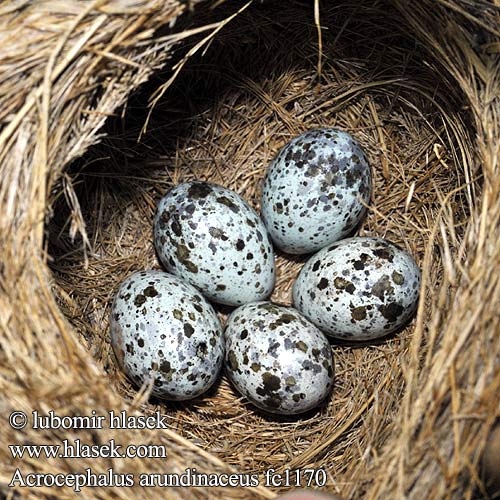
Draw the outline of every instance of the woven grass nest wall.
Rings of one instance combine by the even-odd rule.
[[[325,468],[329,477],[324,490],[350,498],[487,498],[481,458],[499,414],[500,362],[500,150],[500,5],[497,0],[349,1],[294,2],[53,1],[4,3],[0,8],[0,204],[0,333],[1,488],[5,496],[14,471],[47,473],[92,471],[181,473],[188,467],[209,473],[261,473],[268,469]],[[374,178],[374,195],[359,234],[387,237],[412,253],[424,272],[418,316],[407,328],[381,343],[358,347],[332,344],[336,363],[335,388],[327,406],[297,418],[268,417],[238,398],[225,377],[208,394],[190,403],[162,403],[133,388],[117,369],[109,343],[108,317],[111,300],[121,280],[134,270],[160,267],[152,245],[151,223],[156,204],[172,184],[197,178],[233,188],[258,209],[262,175],[279,148],[298,133],[317,126],[336,126],[354,134],[367,152]],[[78,415],[126,410],[131,415],[161,413],[167,415],[168,430],[13,430],[7,419],[13,410]],[[108,442],[166,444],[168,459],[85,459],[13,460],[7,444],[57,444],[66,438],[96,444]],[[174,488],[161,491],[137,488],[84,489],[83,498],[212,498],[272,498],[288,488],[267,488],[262,481],[258,488]],[[272,300],[290,304],[291,285],[305,259],[277,253],[278,277]],[[18,494],[34,498],[71,498],[72,489],[18,488]],[[222,320],[229,310],[218,308]]]

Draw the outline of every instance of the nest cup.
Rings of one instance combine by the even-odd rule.
[[[482,452],[499,411],[500,291],[498,145],[500,16],[495,4],[457,1],[413,3],[394,0],[382,2],[204,2],[66,3],[56,12],[49,1],[1,10],[9,46],[0,50],[7,71],[1,91],[0,167],[2,171],[1,282],[2,430],[5,443],[59,444],[63,438],[89,443],[164,444],[168,457],[55,459],[13,463],[7,447],[0,449],[3,470],[0,475],[5,493],[17,466],[25,473],[81,472],[90,467],[94,473],[135,474],[136,484],[140,473],[182,474],[189,468],[208,474],[241,474],[234,487],[192,487],[163,489],[164,498],[271,498],[296,486],[309,486],[348,498],[464,498],[486,496],[489,482],[480,469]],[[388,238],[412,254],[424,272],[417,318],[407,327],[380,342],[359,346],[333,344],[336,370],[333,396],[320,408],[295,418],[264,415],[238,396],[225,377],[204,396],[184,404],[148,399],[147,387],[139,391],[119,371],[110,346],[108,318],[112,299],[121,281],[134,271],[160,267],[152,242],[152,221],[157,202],[173,184],[196,179],[213,182],[235,190],[257,210],[266,167],[284,144],[306,130],[320,126],[338,127],[355,136],[367,154],[373,173],[373,195],[358,234]],[[165,415],[166,429],[12,429],[7,418],[13,410],[48,412],[74,416],[126,411],[128,415]],[[290,305],[291,287],[306,257],[293,257],[277,252],[277,282],[271,300]],[[19,489],[32,498],[61,498],[72,489]],[[92,489],[93,498],[115,498],[117,488]],[[147,498],[155,492],[134,486],[134,498]],[[311,470],[286,481],[283,474],[294,469]],[[283,476],[266,485],[266,470]],[[230,309],[216,307],[223,320]],[[26,75],[20,87],[19,67]],[[251,474],[259,479],[251,488]]]

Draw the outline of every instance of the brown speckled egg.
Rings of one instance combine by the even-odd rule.
[[[176,186],[160,201],[154,221],[154,243],[161,261],[167,270],[195,286],[209,299],[224,304],[234,306],[267,298],[273,289],[275,278],[275,266],[273,249],[266,229],[256,212],[235,192],[218,185],[204,182],[187,182]]]
[[[303,267],[293,287],[293,300],[295,307],[320,329],[332,337],[353,341],[363,341],[381,337],[393,332],[407,322],[415,312],[418,303],[421,274],[417,265],[411,256],[391,242],[380,238],[357,237],[343,240],[330,245],[311,257]]]
[[[358,142],[349,133],[333,128],[322,128],[309,131],[295,138],[282,148],[267,170],[262,193],[261,215],[274,244],[282,250],[291,254],[302,254],[314,252],[348,235],[357,226],[365,212],[364,202],[369,202],[371,187],[371,172],[366,158]]]
[[[166,400],[184,400],[193,398],[205,392],[216,380],[222,366],[224,354],[224,345],[221,325],[215,312],[212,307],[195,288],[176,277],[161,271],[150,270],[134,273],[123,281],[114,299],[110,317],[111,343],[120,366],[136,385],[140,386],[149,381],[153,380],[152,394]]]
[[[326,399],[333,386],[334,364],[330,345],[325,336],[311,323],[303,317],[293,308],[283,307],[267,302],[257,302],[239,307],[230,315],[224,335],[226,340],[225,366],[229,378],[239,392],[260,408],[272,413],[285,414],[298,414],[314,408]]]

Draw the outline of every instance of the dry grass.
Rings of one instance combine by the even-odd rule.
[[[5,443],[57,443],[65,437],[90,442],[165,443],[169,450],[169,460],[25,460],[13,463],[7,448],[0,449],[0,487],[7,485],[16,466],[25,471],[104,471],[111,467],[117,472],[181,472],[189,466],[208,472],[261,473],[267,469],[323,467],[329,472],[326,490],[351,498],[480,498],[486,495],[479,471],[480,454],[499,411],[500,363],[500,266],[499,95],[500,5],[456,0],[424,1],[417,10],[402,0],[381,2],[311,2],[223,3],[193,5],[191,13],[175,2],[90,2],[44,2],[0,8],[2,31],[0,102],[0,201],[3,215],[0,219],[0,351],[1,429]],[[151,223],[157,200],[175,183],[198,177],[235,189],[258,209],[261,179],[270,160],[293,135],[321,125],[337,126],[353,133],[368,152],[376,189],[360,234],[388,237],[414,255],[424,271],[421,306],[414,323],[386,341],[363,347],[334,345],[337,379],[332,399],[323,407],[297,419],[262,415],[237,397],[225,378],[207,395],[192,403],[173,404],[150,400],[133,388],[116,368],[108,340],[109,304],[121,280],[132,271],[159,266],[152,244]],[[159,410],[168,416],[168,431],[13,431],[6,423],[11,410],[55,409],[58,414],[85,415],[94,409],[100,414],[125,409],[143,414]],[[277,490],[261,487],[255,490],[167,490],[168,498],[273,498]],[[291,286],[304,260],[279,254],[275,301],[289,303]],[[127,498],[130,489],[83,491],[92,498]],[[19,491],[34,498],[63,497],[71,490]],[[135,488],[136,498],[155,498],[155,491]],[[218,308],[223,319],[229,310]]]

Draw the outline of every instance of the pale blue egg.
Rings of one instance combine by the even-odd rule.
[[[354,237],[334,243],[315,254],[306,262],[293,286],[293,298],[294,306],[322,331],[335,338],[352,341],[363,341],[378,338],[393,332],[408,322],[415,312],[418,304],[421,278],[421,272],[412,256],[394,244],[384,239],[365,237]]]
[[[219,185],[202,182],[188,182],[176,186],[160,201],[154,221],[154,242],[160,260],[168,271],[182,278],[197,288],[209,299],[227,305],[238,305],[267,298],[273,289],[275,280],[275,265],[273,248],[264,224],[255,211],[236,193]]]
[[[155,396],[169,400],[184,400],[194,398],[209,389],[218,377],[224,359],[224,342],[220,322],[213,308],[195,288],[176,277],[162,271],[151,270],[134,273],[122,282],[113,301],[110,320],[111,343],[120,366],[137,386],[153,381],[152,392]]]
[[[283,251],[292,254],[312,253],[348,235],[359,223],[365,212],[364,203],[369,203],[371,188],[371,172],[365,155],[357,141],[347,132],[331,128],[321,128],[309,131],[295,138],[283,147],[267,170],[262,192],[261,215],[274,244]]]
[[[256,406],[269,412],[288,415],[303,413],[321,404],[329,395],[333,386],[334,376],[334,364],[330,344],[322,332],[293,308],[279,306],[266,301],[241,306],[230,315],[224,335],[227,347],[225,361],[226,373],[238,391]]]

